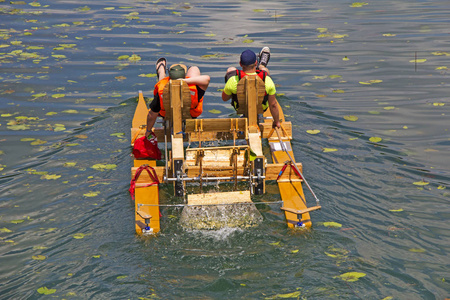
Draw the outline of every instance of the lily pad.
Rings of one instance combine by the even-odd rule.
[[[56,291],[56,289],[49,289],[46,287],[42,287],[38,289],[37,288],[37,292],[41,294],[47,295],[54,294]]]
[[[342,227],[342,224],[335,222],[323,222],[323,225],[326,227],[334,227],[338,228]]]
[[[419,182],[415,182],[412,184],[419,186],[424,186],[429,184],[429,182],[421,181],[417,181]]]
[[[312,135],[320,133],[320,130],[307,130],[306,132],[309,134],[314,134]]]
[[[100,194],[100,192],[91,192],[83,194],[83,196],[88,197],[94,197]]]
[[[32,256],[32,259],[35,260],[45,260],[46,258],[46,256],[40,255],[35,255],[37,256]]]
[[[87,235],[82,233],[81,233],[77,233],[73,235],[73,238],[78,239],[82,239]]]
[[[358,119],[358,117],[353,115],[348,115],[350,116],[344,116],[344,119],[348,121],[357,121]]]
[[[378,142],[382,141],[382,138],[378,137],[372,137],[368,139],[370,140],[369,141],[374,143],[378,143]]]
[[[215,109],[213,109],[208,111],[211,113],[214,114],[220,114],[221,112],[222,111]]]
[[[335,278],[339,278],[345,281],[349,282],[353,282],[358,280],[366,275],[365,273],[355,272],[349,272],[338,276],[333,277]]]
[[[324,153],[329,152],[333,152],[338,151],[338,149],[332,148],[323,148],[323,151]]]

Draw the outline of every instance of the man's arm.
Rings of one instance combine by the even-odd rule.
[[[200,75],[198,76],[192,77],[184,79],[183,79],[187,84],[191,84],[196,85],[202,89],[205,92],[210,82],[210,76],[208,75]]]
[[[232,96],[233,95],[228,95],[224,92],[222,92],[222,100],[224,101],[228,101]]]
[[[154,112],[150,109],[148,112],[147,119],[147,129],[145,135],[147,138],[149,135],[151,131],[152,133],[152,129],[154,125],[159,114],[158,112]]]
[[[269,107],[271,114],[273,118],[273,123],[272,127],[275,128],[280,128],[281,126],[279,119],[279,115],[278,104],[275,94],[273,95],[269,95],[268,97]]]

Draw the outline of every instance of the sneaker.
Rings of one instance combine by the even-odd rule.
[[[259,59],[259,65],[266,67],[270,59],[270,48],[268,47],[263,47],[261,51],[260,50]]]

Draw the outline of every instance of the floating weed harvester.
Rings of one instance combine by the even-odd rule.
[[[185,82],[180,80],[170,80],[166,85],[163,95],[163,103],[166,113],[162,127],[152,129],[164,148],[164,156],[162,161],[147,159],[135,159],[131,172],[132,177],[130,191],[134,200],[136,232],[140,234],[157,234],[161,229],[161,209],[170,206],[183,207],[179,223],[185,228],[191,230],[203,229],[215,230],[227,227],[249,227],[258,225],[263,219],[255,204],[262,202],[252,202],[252,195],[261,195],[265,193],[265,187],[268,181],[277,181],[281,199],[270,204],[282,203],[281,209],[285,215],[287,226],[293,228],[311,228],[310,212],[320,209],[319,201],[302,174],[302,164],[295,162],[291,145],[292,133],[292,122],[285,122],[282,107],[278,106],[282,128],[281,132],[277,129],[276,133],[277,137],[273,136],[271,111],[262,112],[262,104],[265,92],[264,82],[258,76],[245,76],[238,83],[238,114],[243,114],[245,118],[226,118],[192,119],[189,112],[191,101],[189,88]],[[145,133],[148,110],[141,90],[131,127],[132,144]],[[160,203],[159,185],[172,183],[175,195],[180,199],[179,204],[168,204]],[[316,206],[308,207],[303,192],[302,183],[306,184],[316,200]],[[271,157],[267,158],[263,153],[262,140],[267,138]],[[226,146],[209,146],[212,141],[221,141]],[[223,185],[232,190],[224,191]],[[210,192],[212,183],[215,191]]]

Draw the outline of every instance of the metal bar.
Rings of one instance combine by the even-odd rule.
[[[251,205],[268,204],[266,205],[275,204],[279,204],[284,202],[282,201],[274,201],[272,202],[251,202],[231,203],[211,204],[192,205],[184,204],[138,204],[141,206],[150,206],[169,207],[180,207],[199,206],[212,206],[225,205],[229,205],[244,204]]]
[[[281,136],[277,127],[275,127],[276,132],[278,136],[281,146],[288,156],[291,162],[291,166],[292,164],[296,170],[301,176],[304,182],[307,186],[314,198],[315,198],[317,205],[320,205],[320,201],[319,200],[315,194],[305,178],[302,173],[298,168],[295,163],[293,159],[287,150],[285,145],[281,138]]]
[[[165,181],[175,181],[179,180],[184,181],[193,181],[200,180],[200,177],[185,177],[180,179],[174,178],[169,178],[165,177],[164,180]],[[235,178],[234,176],[226,177],[204,177],[203,175],[202,179],[205,181],[212,180],[234,180]],[[251,179],[251,177],[249,176],[237,176],[236,179],[239,180],[247,179]],[[258,178],[265,179],[265,176],[261,176]]]

